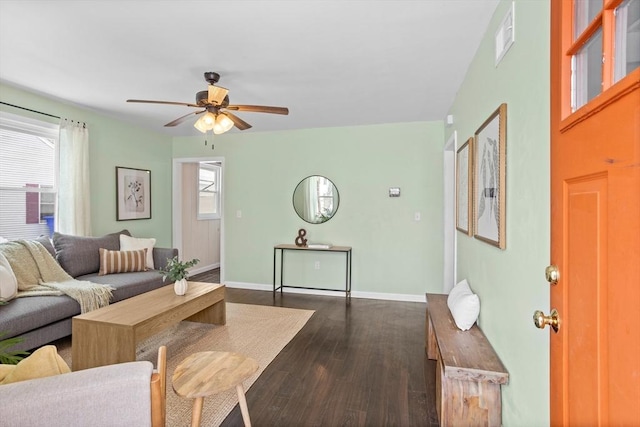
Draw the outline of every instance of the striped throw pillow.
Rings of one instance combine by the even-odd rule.
[[[132,272],[147,271],[146,264],[146,258],[147,248],[143,249],[130,251],[117,251],[101,248],[99,249],[100,259],[100,264],[99,275],[105,275],[117,273]]]

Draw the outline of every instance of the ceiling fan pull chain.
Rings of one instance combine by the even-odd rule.
[[[207,146],[207,137],[208,133],[209,132],[205,131],[205,146]],[[212,143],[211,148],[213,151],[214,149],[214,143]],[[213,137],[213,133],[212,131],[212,135]]]

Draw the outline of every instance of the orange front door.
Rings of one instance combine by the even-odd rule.
[[[557,333],[551,330],[551,377],[550,404],[552,425],[577,426],[640,426],[640,68],[630,67],[625,76],[616,78],[613,69],[615,46],[622,46],[615,33],[616,10],[622,0],[604,1],[599,12],[591,14],[583,31],[576,31],[578,13],[570,0],[552,0],[551,8],[551,264],[557,265],[560,277],[556,285],[550,285],[551,307],[559,310],[560,326]],[[586,77],[580,73],[599,76],[601,86],[580,84]],[[601,70],[594,69],[593,52],[602,66]],[[580,90],[586,87],[591,92],[581,101]]]

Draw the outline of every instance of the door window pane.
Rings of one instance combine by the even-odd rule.
[[[615,35],[614,82],[616,82],[633,71],[640,66],[640,0],[625,0],[615,11]]]
[[[602,28],[595,33],[573,57],[573,102],[572,108],[574,112],[596,96],[602,92],[602,58],[603,54],[602,33]]]
[[[586,28],[595,18],[602,9],[603,5],[603,0],[576,0],[574,6],[575,19],[574,20],[574,40],[577,39]]]

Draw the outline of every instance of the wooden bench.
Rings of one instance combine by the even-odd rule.
[[[427,303],[425,349],[429,359],[437,360],[436,377],[436,406],[441,426],[501,426],[501,385],[508,383],[508,372],[502,363],[482,331],[476,324],[468,331],[458,329],[447,305],[447,295],[426,293]]]

